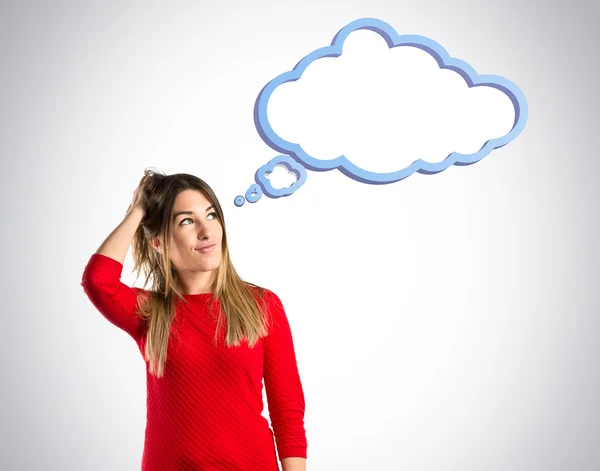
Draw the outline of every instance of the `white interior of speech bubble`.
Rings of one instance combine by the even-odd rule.
[[[288,188],[298,180],[296,173],[292,171],[287,169],[284,165],[278,164],[273,169],[272,173],[265,173],[266,178],[270,179],[271,186],[276,189]]]
[[[468,154],[477,152],[487,140],[508,134],[514,122],[515,110],[507,95],[492,87],[482,86],[469,88],[459,73],[441,68],[430,54],[416,47],[402,46],[390,49],[381,36],[369,30],[359,30],[350,34],[344,43],[343,54],[337,58],[328,57],[316,60],[308,66],[299,80],[282,84],[273,92],[267,106],[267,114],[272,128],[281,138],[300,145],[311,156],[321,160],[329,160],[344,154],[354,164],[366,170],[377,172],[392,172],[406,167],[418,158],[431,162],[440,162],[453,151]]]

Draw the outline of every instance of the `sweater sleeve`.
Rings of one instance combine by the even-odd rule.
[[[126,332],[138,343],[143,334],[146,324],[137,311],[137,298],[139,291],[145,291],[135,287],[130,287],[120,281],[123,265],[119,262],[105,255],[93,253],[84,270],[81,283],[85,293],[93,304],[104,317],[113,324]]]
[[[267,289],[267,306],[271,315],[271,324],[269,328],[269,334],[263,338],[264,358],[264,379],[270,418],[275,437],[279,460],[288,457],[307,457],[307,442],[304,424],[305,404],[303,389],[299,375],[291,330],[284,308],[279,297]]]

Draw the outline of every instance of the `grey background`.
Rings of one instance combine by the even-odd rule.
[[[182,2],[178,3],[2,2],[0,9],[0,151],[5,172],[2,177],[2,289],[3,293],[1,470],[139,469],[145,422],[145,376],[143,361],[131,339],[104,320],[88,301],[79,285],[85,263],[123,216],[145,166],[198,174],[213,186],[224,207],[233,261],[244,278],[271,288],[282,297],[292,328],[307,402],[308,470],[600,470],[599,268],[599,160],[596,149],[598,118],[598,6],[591,2],[485,2]],[[415,175],[396,185],[362,186],[337,172],[309,173],[306,185],[292,196],[234,208],[233,198],[247,190],[256,169],[275,154],[259,138],[251,118],[254,102],[262,86],[316,48],[327,45],[340,27],[367,15],[385,20],[400,32],[427,35],[480,72],[501,75],[515,82],[526,94],[530,115],[522,136],[477,164],[428,176]],[[129,257],[122,278],[134,285]]]

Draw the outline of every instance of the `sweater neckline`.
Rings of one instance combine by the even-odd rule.
[[[213,296],[213,293],[211,292],[206,292],[206,293],[186,294],[182,294],[182,296],[186,299],[200,299],[207,298]]]

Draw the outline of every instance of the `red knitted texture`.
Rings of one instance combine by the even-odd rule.
[[[307,443],[304,425],[305,402],[289,323],[281,301],[271,290],[265,290],[265,301],[272,320],[268,334],[251,349],[244,340],[239,347],[226,347],[224,343],[225,325],[220,328],[217,347],[213,342],[216,326],[216,310],[210,308],[211,294],[183,295],[188,302],[177,301],[174,320],[171,325],[164,376],[158,379],[149,373],[146,358],[147,411],[144,448],[141,463],[141,471],[186,470],[229,471],[279,471],[277,458],[307,457]],[[146,339],[146,324],[136,312],[136,298],[149,292],[120,282],[123,264],[107,256],[93,253],[84,270],[81,285],[92,303],[107,320],[129,334],[137,343],[140,353],[144,355]],[[263,414],[263,377],[272,429]]]

